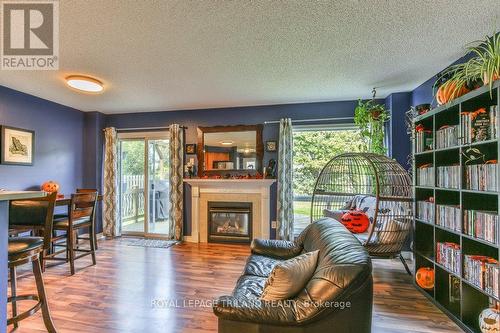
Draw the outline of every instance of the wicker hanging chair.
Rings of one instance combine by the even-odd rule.
[[[368,153],[345,153],[335,157],[327,163],[317,179],[312,199],[311,223],[323,217],[330,217],[342,222],[342,218],[347,211],[354,210],[360,210],[365,212],[370,222],[366,232],[353,234],[360,240],[372,257],[385,258],[391,258],[400,257],[408,273],[411,274],[401,254],[403,246],[411,230],[413,213],[412,181],[407,171],[395,161],[383,155]]]

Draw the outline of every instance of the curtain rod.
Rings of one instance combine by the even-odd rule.
[[[353,117],[339,117],[335,118],[325,118],[309,119],[305,119],[293,120],[292,118],[292,123],[303,122],[309,122],[328,121],[348,120],[352,120],[355,118]],[[276,121],[267,121],[263,123],[265,124],[277,124],[281,122],[278,120],[274,120]]]
[[[147,130],[145,131],[152,130],[164,130],[169,129],[169,126],[163,127],[150,127],[132,128],[116,128],[117,133],[118,132],[123,131],[142,131]],[[189,127],[184,126],[180,126],[180,128],[186,129]],[[104,128],[103,131],[105,130]]]

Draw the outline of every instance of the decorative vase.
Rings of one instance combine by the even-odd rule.
[[[450,82],[449,84],[445,84],[441,85],[437,91],[436,95],[436,99],[439,105],[442,105],[447,103],[454,99],[463,95],[469,92],[469,90],[464,86],[462,86],[458,91],[454,90],[456,89],[456,83],[454,82]]]
[[[500,332],[500,310],[493,308],[486,308],[480,313],[479,318],[479,326],[482,333],[496,333]]]

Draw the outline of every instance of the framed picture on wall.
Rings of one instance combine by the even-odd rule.
[[[34,159],[34,141],[35,135],[34,131],[6,126],[0,126],[0,142],[1,146],[0,153],[0,163],[14,165],[33,165]]]
[[[275,152],[277,149],[277,142],[273,140],[274,141],[266,141],[266,151],[269,152]]]
[[[196,144],[186,144],[185,147],[186,154],[196,154]]]

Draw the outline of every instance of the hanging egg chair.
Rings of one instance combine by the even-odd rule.
[[[311,222],[326,217],[332,218],[341,222],[360,240],[372,257],[387,258],[400,257],[408,273],[411,273],[401,255],[401,251],[411,230],[413,217],[412,181],[407,171],[395,161],[383,155],[368,153],[345,153],[335,157],[327,163],[321,172],[316,182],[312,198],[311,217]],[[367,218],[369,222],[364,227],[360,222]]]

